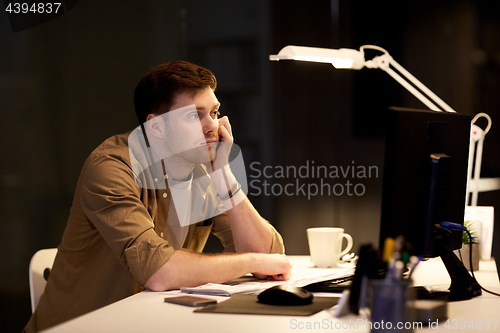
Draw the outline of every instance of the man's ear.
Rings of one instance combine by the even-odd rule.
[[[146,125],[150,133],[154,135],[154,136],[158,138],[163,139],[165,134],[165,125],[164,120],[162,117],[155,114],[149,114],[147,117]]]

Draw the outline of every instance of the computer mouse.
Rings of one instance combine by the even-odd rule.
[[[301,305],[310,304],[313,299],[313,295],[308,291],[303,288],[297,287],[290,285],[283,284],[281,285],[277,285],[263,291],[258,295],[258,299],[260,303],[266,304],[277,305]]]

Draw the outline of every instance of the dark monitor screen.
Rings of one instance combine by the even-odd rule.
[[[402,234],[411,245],[414,254],[429,257],[437,256],[437,245],[435,224],[445,221],[463,224],[464,218],[471,119],[469,115],[391,107],[387,113],[386,126],[386,137],[380,239],[381,248],[386,237],[395,237]],[[447,237],[446,244],[439,244],[451,250],[461,247],[462,231],[454,231],[452,237]]]

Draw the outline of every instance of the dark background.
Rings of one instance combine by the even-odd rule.
[[[20,331],[30,317],[28,266],[31,257],[38,249],[57,247],[65,226],[80,169],[87,155],[107,137],[133,129],[137,125],[133,109],[133,89],[144,73],[155,65],[177,59],[193,61],[212,70],[219,80],[217,95],[222,104],[221,113],[229,116],[246,163],[261,162],[260,166],[301,166],[306,164],[347,166],[352,164],[379,167],[379,177],[359,180],[367,190],[363,196],[315,196],[309,200],[303,196],[250,196],[255,206],[282,233],[288,254],[308,254],[306,228],[314,226],[341,226],[355,238],[355,251],[362,242],[378,242],[383,151],[381,112],[391,105],[426,108],[383,71],[366,69],[359,71],[335,70],[331,65],[288,61],[270,62],[267,57],[287,45],[358,49],[363,44],[383,46],[402,65],[457,111],[473,115],[486,111],[493,120],[493,126],[485,141],[482,177],[500,177],[500,156],[497,148],[500,142],[500,4],[494,1],[402,1],[362,2],[331,0],[303,1],[267,0],[252,1],[234,0],[111,1],[81,0],[71,11],[51,21],[33,28],[13,33],[5,12],[0,13],[0,94],[2,119],[0,123],[0,223],[2,231],[0,277],[1,331]],[[499,191],[479,194],[479,205],[499,207]],[[295,179],[267,179],[271,183],[285,184]],[[217,249],[217,242],[211,242],[207,250]],[[499,255],[500,249],[497,240],[493,250]],[[319,179],[305,179],[306,183],[317,183]],[[256,172],[247,168],[247,174],[254,177]]]

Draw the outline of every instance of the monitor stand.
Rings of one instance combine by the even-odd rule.
[[[423,287],[415,287],[416,291],[416,299],[437,299],[451,301],[456,301],[467,300],[482,294],[481,288],[475,278],[471,276],[463,264],[452,251],[445,248],[440,256],[451,278],[451,284],[448,291],[438,292],[429,292]]]
[[[425,252],[434,256],[440,256],[451,278],[451,285],[448,292],[427,292],[424,287],[417,288],[417,299],[441,299],[445,298],[449,301],[454,301],[467,300],[473,297],[481,295],[481,288],[473,276],[471,276],[463,264],[452,251],[449,245],[456,241],[452,231],[441,227],[435,224],[436,220],[445,222],[448,216],[442,212],[447,212],[446,208],[449,203],[449,198],[452,186],[451,181],[452,163],[454,159],[444,154],[430,154],[430,177],[429,198],[428,202],[426,239],[432,238],[432,243],[428,242],[425,243]],[[441,212],[438,217],[436,212]],[[463,231],[459,231],[460,237]]]

